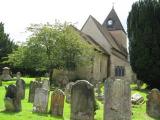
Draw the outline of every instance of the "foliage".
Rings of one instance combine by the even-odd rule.
[[[142,80],[151,86],[151,87],[155,87],[160,88],[159,83],[160,85],[160,73],[159,75],[160,67],[160,52],[159,54],[160,48],[160,2],[156,0],[140,0],[132,5],[132,9],[129,14],[127,22],[128,26],[129,47],[130,59],[131,65],[133,70],[137,75],[138,79]]]
[[[7,62],[11,64],[15,67],[19,67],[27,69],[42,70],[50,70],[50,75],[54,72],[52,71],[54,68],[58,69],[62,69],[73,70],[80,66],[88,64],[91,64],[91,59],[93,56],[93,51],[94,51],[91,45],[86,42],[80,35],[79,33],[73,26],[66,23],[63,24],[57,23],[53,25],[47,24],[41,25],[43,24],[35,24],[28,27],[28,31],[32,32],[32,34],[29,38],[27,42],[27,43],[20,47],[18,49],[8,56],[9,60]],[[50,78],[52,78],[51,75]]]
[[[2,23],[0,23],[0,66],[4,65],[3,64],[2,62],[5,60],[6,60],[7,55],[13,51],[13,49],[15,49],[17,47],[14,42],[10,40],[9,35],[4,32],[4,24]]]
[[[47,24],[43,25],[32,25],[31,27],[27,28],[33,32],[33,34],[31,37],[28,45],[31,46],[36,46],[43,47],[44,50],[47,56],[48,63],[48,67],[55,68],[74,69],[78,66],[76,65],[82,64],[89,61],[88,59],[91,57],[92,50],[93,50],[91,46],[81,37],[73,26],[66,24],[68,23],[63,24],[57,23],[54,25]]]
[[[25,45],[20,45],[22,46],[19,46],[17,50],[13,51],[14,52],[8,55],[8,60],[3,63],[8,63],[12,66],[18,69],[24,70],[27,69],[33,69],[37,71],[41,71],[45,70],[45,67],[44,66],[46,65],[45,60],[45,54],[42,54],[45,52],[41,52],[43,50],[40,48],[38,48],[34,46],[31,46],[29,47]],[[40,52],[42,53],[40,54],[36,54],[38,53]]]

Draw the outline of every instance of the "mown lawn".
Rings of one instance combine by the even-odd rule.
[[[23,78],[25,81],[27,85],[26,89],[26,93],[25,98],[26,99],[22,100],[22,111],[17,113],[5,112],[4,111],[4,100],[5,90],[4,86],[8,86],[10,84],[14,84],[15,82],[16,81],[3,82],[3,86],[0,87],[0,120],[34,120],[70,120],[70,104],[65,103],[64,111],[64,115],[63,118],[59,118],[51,116],[50,115],[50,114],[43,115],[32,113],[32,103],[28,103],[28,102],[29,84],[31,80],[35,79],[33,78]],[[148,116],[145,111],[146,111],[146,107],[145,102],[144,104],[137,106],[132,107],[132,111],[133,115],[132,116],[132,120],[157,120],[159,119],[154,119]],[[103,120],[103,104],[100,103],[102,102],[97,101],[100,109],[96,111],[95,120]],[[146,95],[149,92],[143,89],[140,91],[136,90],[132,90],[132,94],[135,93],[140,93],[145,99],[146,101]],[[50,107],[50,100],[49,98],[49,102],[48,111]],[[135,86],[133,85],[132,87],[134,88]]]

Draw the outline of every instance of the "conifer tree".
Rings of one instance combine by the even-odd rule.
[[[142,80],[150,86],[160,88],[160,1],[154,0],[140,0],[132,5],[132,9],[129,14],[127,22],[128,31],[129,45],[130,60],[133,71],[137,74],[138,79]]]
[[[4,24],[2,23],[0,23],[0,65],[1,67],[4,66],[3,62],[9,53],[11,53],[14,48],[16,48],[16,46],[13,41],[10,40],[9,35],[5,33],[4,28]]]

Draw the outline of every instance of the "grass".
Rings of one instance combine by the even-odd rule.
[[[26,95],[24,100],[22,100],[22,111],[17,113],[5,112],[4,109],[4,100],[5,90],[4,86],[9,86],[7,85],[13,84],[16,82],[14,81],[3,82],[3,86],[0,87],[0,120],[7,120],[5,119],[14,120],[70,120],[70,104],[69,104],[65,102],[64,111],[64,113],[63,118],[61,118],[50,116],[50,114],[41,115],[39,114],[32,113],[32,103],[28,103],[28,102],[29,84],[31,80],[35,79],[33,78],[22,78],[25,80],[26,84]],[[133,115],[132,116],[132,120],[159,120],[149,117],[146,113],[146,107],[145,102],[144,104],[132,107],[132,111]],[[95,120],[103,120],[103,104],[101,102],[97,101],[100,109],[96,111]],[[136,93],[140,93],[145,99],[146,102],[146,96],[148,92],[148,91],[144,89],[144,87],[139,91],[135,89],[134,90],[135,86],[136,85],[132,85],[132,94]],[[49,98],[49,103],[48,108],[50,108],[50,100]]]
[[[144,89],[146,88],[146,85],[143,85],[141,89],[142,90],[137,90],[136,87],[136,85],[131,85],[132,90],[131,94],[138,93],[144,97],[144,99],[145,103],[140,105],[136,105],[132,106],[132,111],[133,115],[132,116],[132,120],[160,120],[160,118],[156,119],[158,118],[153,118],[148,116],[146,113],[146,103],[147,97],[149,90]]]

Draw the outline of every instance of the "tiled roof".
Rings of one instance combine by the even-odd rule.
[[[114,40],[114,38],[109,32],[107,28],[103,26],[92,16],[89,16],[93,19],[94,23],[98,26],[97,27],[106,39],[107,41],[108,39],[108,41],[114,49],[115,49],[121,53],[125,55],[127,55],[128,54],[126,50],[123,49],[125,48],[121,46],[115,38]]]
[[[125,33],[126,33],[120,21],[120,20],[115,11],[113,7],[112,9],[107,17],[103,23],[102,26],[107,27],[107,28],[109,31],[118,30],[123,30],[124,32]],[[111,20],[112,20],[113,24],[112,22],[112,25],[108,25],[108,21]]]
[[[77,29],[76,27],[72,26],[70,27],[74,28],[81,36],[82,37],[88,42],[95,45],[94,48],[98,50],[103,51],[103,53],[106,53],[104,54],[109,55],[109,53],[100,45],[95,41],[97,40],[95,40],[90,36]],[[96,47],[95,48],[95,46],[96,46]]]

